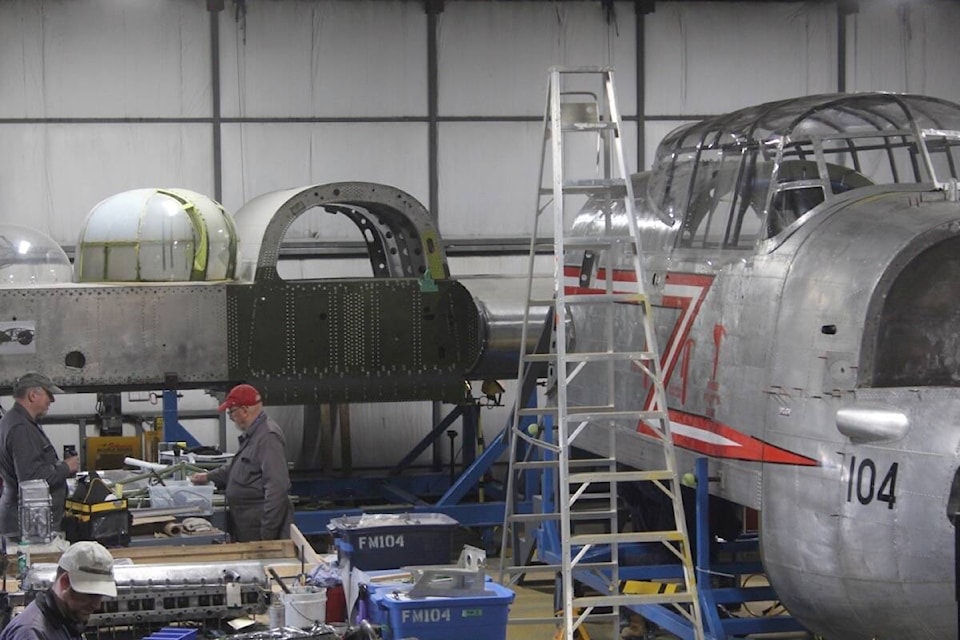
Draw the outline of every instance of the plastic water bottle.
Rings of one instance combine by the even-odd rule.
[[[17,555],[18,571],[20,576],[24,576],[27,570],[30,566],[30,546],[28,540],[21,540],[18,545],[17,550]]]

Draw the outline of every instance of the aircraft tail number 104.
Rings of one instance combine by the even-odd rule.
[[[847,502],[853,502],[855,497],[861,505],[868,505],[875,501],[887,503],[887,509],[893,509],[896,501],[896,486],[899,463],[894,462],[883,473],[883,468],[870,458],[863,458],[858,460],[857,456],[852,456],[850,460],[847,487]]]

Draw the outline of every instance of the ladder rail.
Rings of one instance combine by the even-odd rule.
[[[527,348],[531,318],[531,306],[528,302],[524,307],[524,312],[520,343],[522,352],[518,362],[518,372],[517,376],[518,386],[513,410],[510,419],[511,427],[508,433],[508,457],[511,467],[507,475],[505,510],[505,521],[509,521],[515,514],[514,510],[516,506],[512,497],[516,489],[517,482],[512,465],[517,456],[518,440],[517,434],[521,433],[520,425],[523,419],[521,408],[527,400],[524,382],[533,370],[533,364],[523,357]],[[540,216],[549,204],[541,206],[538,188],[538,194],[534,203],[535,214],[529,243],[527,281],[526,286],[526,298],[529,302],[533,297],[533,287],[538,233]],[[501,559],[505,558],[511,541],[512,527],[504,526],[501,531]],[[546,137],[541,139],[541,150],[538,175],[542,177],[545,163]],[[501,561],[500,584],[506,584],[505,567]],[[542,127],[546,130],[550,113],[545,111]],[[551,99],[549,86],[547,92],[547,101]],[[535,392],[532,388],[529,393]]]

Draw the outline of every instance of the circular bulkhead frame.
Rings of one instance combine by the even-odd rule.
[[[280,245],[288,229],[300,215],[316,207],[349,217],[364,237],[374,277],[430,277],[435,280],[450,278],[450,273],[438,230],[426,208],[417,200],[402,190],[386,185],[367,182],[338,182],[273,192],[261,195],[244,205],[234,216],[242,244],[240,278],[261,281],[280,280],[277,265]]]

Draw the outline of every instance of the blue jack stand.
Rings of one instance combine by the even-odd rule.
[[[715,576],[729,577],[734,585],[743,585],[744,576],[758,575],[764,573],[759,557],[759,540],[756,535],[740,537],[736,540],[712,545],[709,527],[709,475],[707,458],[698,458],[695,465],[696,485],[696,568],[701,609],[706,635],[717,640],[726,640],[751,634],[797,631],[804,631],[803,627],[789,614],[771,615],[757,615],[745,617],[720,617],[720,604],[727,608],[736,608],[748,602],[776,601],[777,597],[772,587],[766,585],[753,587],[740,586],[716,588],[712,584]],[[711,552],[730,560],[722,562],[711,560]],[[756,559],[738,560],[745,556],[750,556]]]
[[[176,390],[164,390],[162,394],[163,438],[165,442],[185,442],[188,448],[200,446],[199,441],[183,427],[179,421],[178,412],[178,395]]]
[[[744,577],[764,574],[759,557],[759,540],[756,535],[742,536],[731,542],[712,543],[709,521],[709,474],[707,457],[696,460],[696,515],[694,536],[696,541],[695,564],[705,640],[731,640],[753,634],[806,631],[790,614],[741,616],[720,618],[721,606],[732,611],[747,603],[777,601],[777,596],[773,588],[767,585],[751,587],[745,586],[713,587],[714,577],[722,576],[735,585],[743,585]],[[644,545],[635,545],[640,559],[621,557],[619,571],[621,578],[627,580],[667,580],[683,576],[678,564],[644,564],[642,556]],[[653,604],[628,607],[682,640],[693,640],[695,636],[688,620],[669,607]],[[542,524],[545,531],[538,532],[538,544],[546,562],[559,563],[558,535],[555,530],[556,523]],[[575,571],[576,581],[597,590],[604,591],[609,585],[609,579],[592,571]],[[599,549],[597,560],[609,559],[609,550],[603,557],[603,550]],[[724,561],[714,560],[712,554]]]

